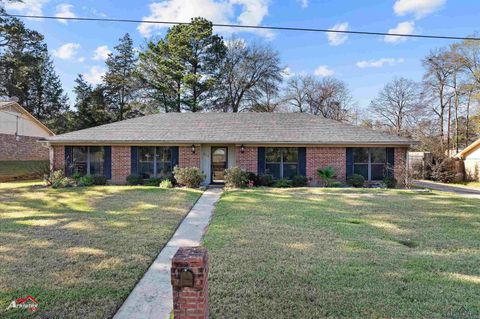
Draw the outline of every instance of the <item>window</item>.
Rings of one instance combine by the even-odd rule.
[[[354,148],[353,151],[354,173],[362,175],[366,180],[381,180],[384,178],[386,170],[386,148]]]
[[[271,174],[274,178],[279,179],[285,178],[290,179],[297,175],[298,175],[298,148],[266,148],[265,150],[266,174]]]
[[[172,151],[170,147],[138,147],[138,171],[139,175],[146,179],[146,178],[159,177],[168,177],[172,172]]]
[[[72,147],[73,159],[72,161],[73,171],[74,174],[80,174],[81,176],[88,175],[104,175],[104,147],[98,146],[84,146],[80,147]]]

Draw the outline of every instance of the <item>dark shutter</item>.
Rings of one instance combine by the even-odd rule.
[[[306,148],[304,147],[299,147],[298,149],[299,175],[304,176],[306,176]]]
[[[394,175],[393,173],[394,171],[395,154],[394,156],[395,149],[393,148],[386,148],[387,167],[387,172],[386,172],[388,177],[393,177]]]
[[[258,147],[257,152],[257,174],[260,175],[264,174],[265,172],[265,147]]]
[[[65,174],[67,177],[71,177],[72,176],[73,168],[73,148],[70,146],[65,146],[64,149],[64,158],[65,170]]]
[[[104,149],[104,175],[107,179],[111,179],[112,176],[111,171],[112,162],[111,151],[111,146],[105,146]]]
[[[175,147],[171,147],[171,154],[172,168],[173,168],[179,164],[179,147],[177,146],[173,146]]]
[[[138,174],[138,147],[134,146],[132,146],[131,149],[131,174]]]
[[[354,167],[353,152],[353,148],[346,148],[346,176],[348,177],[352,175],[354,171]]]

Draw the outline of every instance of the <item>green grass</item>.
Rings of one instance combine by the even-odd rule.
[[[423,193],[405,190],[375,190],[302,188],[298,189],[272,189],[238,190],[226,192],[218,203],[204,243],[209,250],[210,269],[209,284],[211,318],[480,318],[480,208],[478,199],[468,199],[441,192]]]
[[[0,318],[108,318],[112,316],[144,273],[174,231],[182,218],[200,195],[200,191],[187,189],[161,189],[154,187],[103,186],[61,189],[46,188],[35,182],[0,183]],[[39,302],[40,310],[32,315],[25,310],[5,310],[12,300],[31,295]]]
[[[16,178],[41,177],[42,173],[48,169],[49,162],[48,161],[0,161],[0,181],[5,181],[10,180]]]
[[[477,188],[480,189],[480,182],[460,182],[456,183],[453,183],[460,186],[464,186],[473,188]]]

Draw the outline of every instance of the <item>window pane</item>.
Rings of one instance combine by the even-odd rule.
[[[298,175],[298,165],[296,164],[284,164],[283,169],[283,178],[290,179],[291,179],[295,176]]]
[[[374,180],[383,180],[385,176],[385,164],[371,164],[371,179]]]
[[[169,147],[158,147],[156,148],[157,156],[157,160],[162,161],[160,162],[171,161],[171,148]]]
[[[154,157],[155,147],[139,147],[138,150],[138,161],[139,159],[138,171],[139,175],[144,178],[149,178],[154,177]]]
[[[275,179],[279,179],[281,178],[280,173],[280,164],[273,164],[267,163],[265,173],[268,174],[272,175]]]
[[[284,148],[283,151],[283,160],[284,162],[297,163],[298,161],[298,148]]]
[[[82,175],[82,176],[87,175],[87,157],[88,147],[72,147],[73,155],[72,163],[73,167],[73,171],[74,175],[76,173]]]
[[[161,178],[170,176],[172,172],[171,157],[171,148],[169,147],[156,147],[156,158],[157,164],[156,162],[157,167],[156,176]]]
[[[368,164],[354,164],[354,173],[362,175],[365,179],[366,180],[368,180]]]
[[[386,163],[386,149],[384,148],[372,148],[370,149],[371,157],[371,163],[382,163],[382,164]]]
[[[89,148],[90,154],[90,175],[104,175],[103,167],[104,159],[104,149],[103,147],[95,146],[96,147],[91,147]]]
[[[368,163],[368,149],[366,148],[354,148],[353,151],[353,157],[354,163]]]
[[[281,150],[278,148],[266,148],[265,151],[266,163],[270,163],[274,162],[276,163],[280,163],[281,159]]]

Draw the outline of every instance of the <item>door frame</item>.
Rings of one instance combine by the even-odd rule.
[[[212,145],[210,148],[210,184],[224,184],[224,182],[214,182],[213,175],[214,177],[213,160],[213,155],[214,149],[224,148],[226,152],[225,153],[225,159],[226,169],[228,169],[228,150],[229,152],[228,146],[224,145]]]

